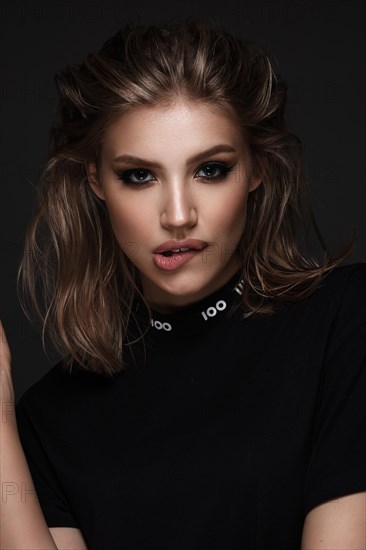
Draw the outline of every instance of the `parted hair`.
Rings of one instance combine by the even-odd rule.
[[[183,21],[160,25],[127,25],[106,42],[98,53],[89,54],[81,64],[64,67],[55,77],[59,100],[59,113],[50,133],[49,155],[39,180],[35,210],[26,234],[24,252],[18,271],[18,293],[25,312],[33,311],[41,322],[43,341],[47,334],[68,368],[74,362],[98,374],[112,375],[124,368],[122,353],[136,293],[143,299],[136,269],[120,248],[113,233],[105,203],[97,197],[88,184],[86,168],[88,162],[95,162],[98,170],[103,133],[118,115],[139,105],[167,105],[178,99],[209,103],[223,108],[235,116],[246,140],[256,175],[261,178],[261,185],[249,194],[246,226],[238,248],[244,282],[242,301],[246,313],[270,314],[276,301],[295,301],[307,298],[320,283],[325,274],[342,260],[344,255],[331,260],[318,230],[309,204],[307,187],[301,170],[302,149],[300,140],[287,130],[284,118],[287,88],[282,78],[274,72],[270,56],[261,42],[236,38],[222,29],[209,27],[200,20],[189,18]],[[309,227],[314,228],[325,254],[321,262],[304,250],[302,240]]]

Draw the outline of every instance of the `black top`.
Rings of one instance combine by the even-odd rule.
[[[242,310],[233,310],[241,295],[236,275],[220,290],[186,310],[167,315],[154,312],[154,322],[145,338],[145,351],[141,345],[130,346],[129,367],[111,380],[73,367],[71,373],[58,364],[24,394],[17,406],[19,432],[48,526],[80,527],[90,550],[239,550],[299,549],[304,519],[312,508],[328,500],[366,490],[366,265],[361,264],[334,269],[313,296],[299,303],[276,305],[275,314],[243,316]],[[143,320],[141,307],[136,318]]]

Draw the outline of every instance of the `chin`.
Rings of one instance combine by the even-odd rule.
[[[192,282],[190,283],[188,282],[184,284],[180,283],[171,284],[161,289],[172,296],[181,297],[188,297],[196,294],[202,292],[205,288],[206,284],[197,284],[197,282]]]
[[[210,286],[214,277],[210,276],[207,274],[196,272],[186,274],[181,274],[181,276],[175,277],[173,278],[160,288],[171,295],[178,297],[187,297],[194,296],[198,294],[202,294],[209,291]]]
[[[196,302],[205,297],[216,290],[218,286],[223,285],[230,274],[225,271],[207,266],[204,270],[200,265],[195,269],[191,267],[185,271],[181,270],[174,271],[156,276],[156,273],[152,276],[144,275],[142,282],[145,295],[149,301],[157,307],[183,307]]]

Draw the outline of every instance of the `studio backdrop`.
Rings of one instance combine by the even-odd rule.
[[[157,23],[177,20],[190,16],[199,17],[209,24],[222,27],[239,37],[259,39],[266,44],[274,60],[276,71],[288,81],[289,95],[286,117],[290,130],[301,138],[304,146],[304,168],[311,190],[312,203],[323,235],[333,253],[337,253],[354,236],[355,250],[348,262],[366,261],[365,120],[365,5],[363,0],[336,0],[331,2],[268,0],[231,0],[221,1],[187,0],[182,4],[159,0],[84,2],[80,0],[57,2],[8,0],[1,3],[1,35],[3,58],[1,89],[1,244],[1,306],[0,313],[12,352],[13,376],[17,398],[59,360],[52,352],[47,358],[42,349],[40,335],[26,318],[19,304],[16,289],[16,277],[26,229],[34,207],[35,191],[40,170],[46,160],[49,130],[56,113],[56,92],[52,76],[64,65],[78,63],[91,51],[98,50],[106,39],[127,23]]]

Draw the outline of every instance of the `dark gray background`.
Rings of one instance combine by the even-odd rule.
[[[223,2],[190,0],[181,5],[166,1],[136,0],[132,2],[117,1],[89,2],[74,1],[58,2],[27,2],[19,1],[3,2],[1,8],[1,34],[3,66],[1,86],[2,122],[0,126],[2,227],[0,241],[1,273],[1,316],[11,348],[13,360],[13,375],[17,400],[23,391],[43,375],[57,360],[56,356],[45,357],[39,335],[31,326],[21,310],[16,294],[16,274],[25,231],[34,203],[34,189],[41,166],[46,160],[48,130],[55,114],[56,96],[52,75],[67,63],[79,63],[90,51],[96,50],[121,26],[128,22],[163,22],[188,16],[197,16],[209,23],[220,24],[237,36],[261,39],[266,43],[279,65],[278,70],[289,83],[288,126],[303,140],[305,151],[305,167],[311,188],[314,207],[323,233],[333,252],[345,244],[356,230],[356,251],[347,262],[366,261],[365,214],[366,199],[365,184],[365,9],[363,0],[339,0],[332,2],[304,1],[227,0]]]

